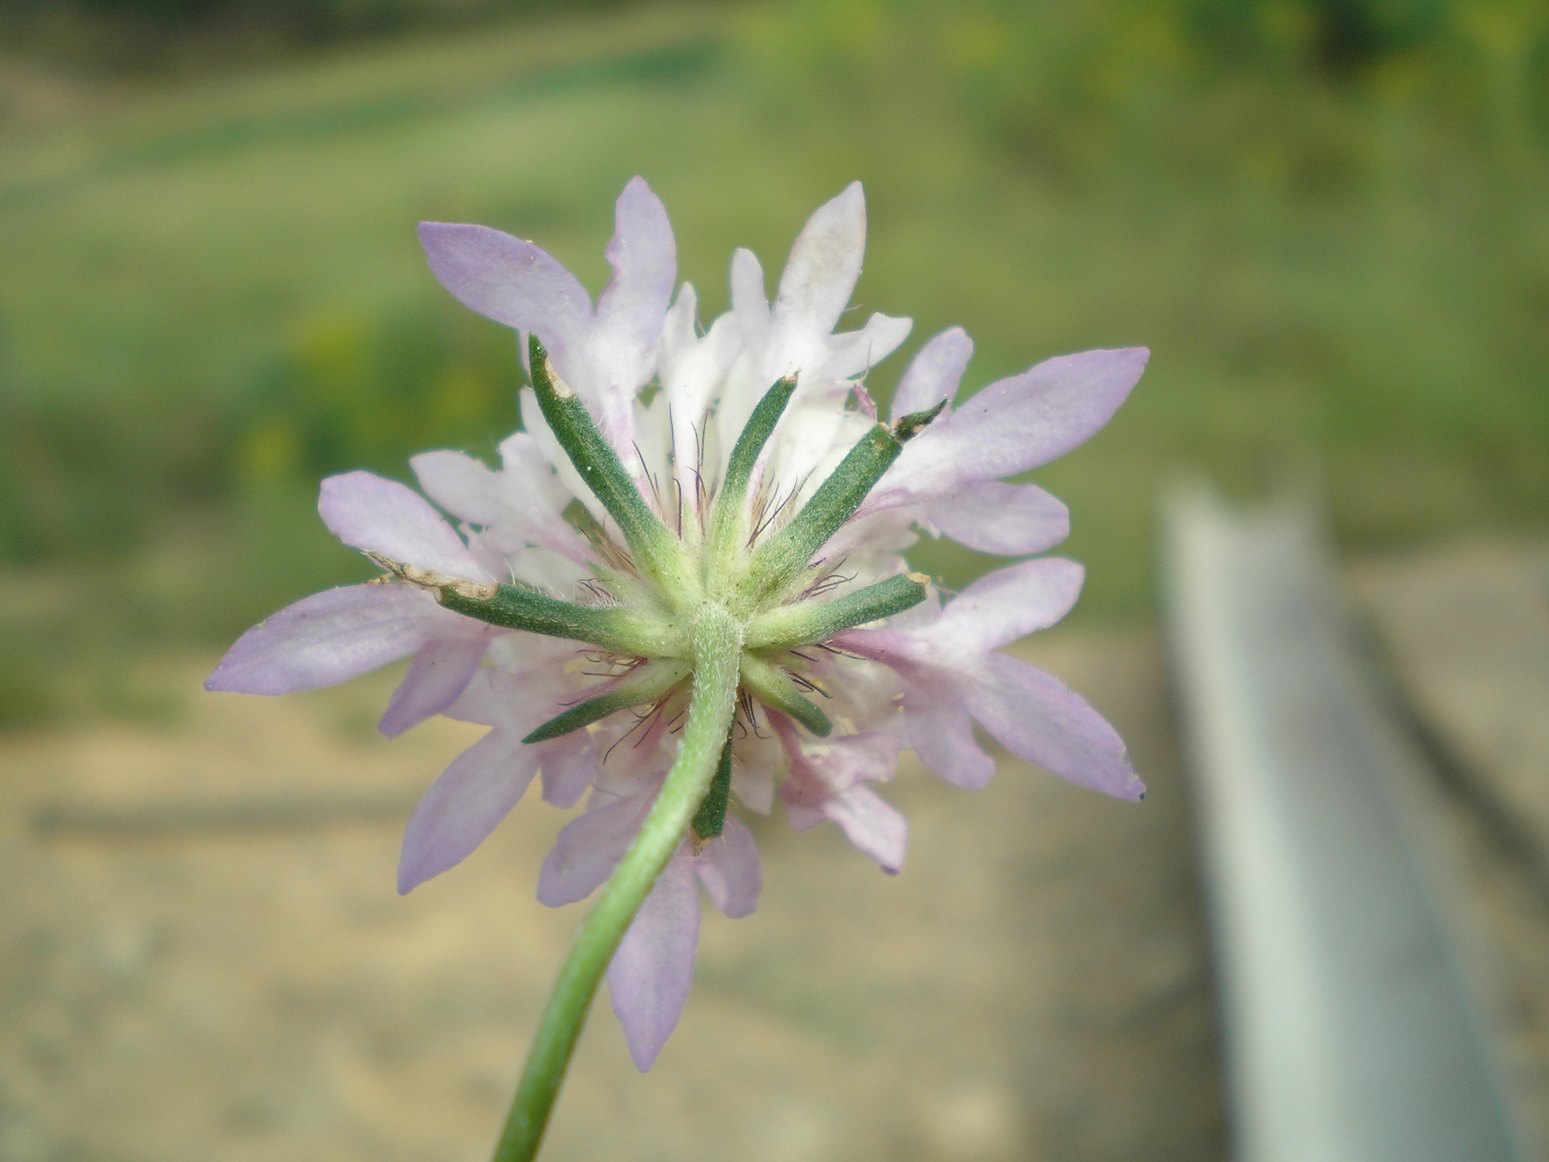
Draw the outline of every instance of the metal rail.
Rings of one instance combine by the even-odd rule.
[[[1323,541],[1306,507],[1284,506],[1248,514],[1233,512],[1202,490],[1177,494],[1165,506],[1164,564],[1173,661],[1198,802],[1221,996],[1237,1158],[1250,1162],[1512,1162],[1524,1158],[1449,929],[1406,807],[1404,787],[1419,777],[1417,756],[1366,688]]]

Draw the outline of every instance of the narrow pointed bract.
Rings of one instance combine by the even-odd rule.
[[[531,377],[519,404],[526,428],[503,441],[495,468],[456,450],[426,451],[411,462],[422,490],[359,471],[324,480],[318,509],[331,532],[384,569],[378,583],[334,589],[296,602],[243,635],[208,679],[209,689],[273,694],[333,684],[401,659],[410,664],[380,723],[393,736],[438,713],[487,727],[486,735],[446,767],[408,821],[397,879],[404,892],[464,861],[537,780],[548,803],[586,808],[563,828],[539,876],[538,898],[555,907],[595,894],[616,919],[607,982],[634,1061],[644,1070],[658,1058],[689,996],[703,893],[728,918],[752,912],[763,884],[756,846],[740,816],[781,803],[797,830],[829,822],[887,873],[900,871],[908,839],[905,818],[880,795],[907,747],[926,768],[959,787],[983,787],[996,766],[980,735],[1064,778],[1125,799],[1142,794],[1120,739],[1091,705],[1005,648],[1064,616],[1082,587],[1081,567],[1053,557],[1010,562],[948,598],[905,557],[921,532],[1004,557],[1045,552],[1065,538],[1070,517],[1058,499],[1018,477],[1077,446],[1105,425],[1139,379],[1148,353],[1135,347],[1050,358],[974,393],[959,393],[973,345],[958,327],[925,342],[902,375],[887,415],[872,400],[875,367],[906,339],[909,320],[876,313],[854,331],[836,333],[860,273],[867,215],[858,183],[819,209],[800,233],[771,299],[762,265],[746,250],[732,258],[730,312],[700,328],[693,287],[676,284],[676,245],[661,201],[638,177],[620,195],[607,255],[611,280],[596,298],[539,246],[486,227],[425,223],[420,234],[433,273],[462,303],[515,331]],[[629,906],[610,897],[672,794],[685,785]],[[539,1134],[513,1115],[511,1134]]]

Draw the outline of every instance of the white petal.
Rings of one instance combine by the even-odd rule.
[[[411,456],[410,463],[422,491],[443,509],[459,519],[473,524],[490,525],[497,523],[503,514],[496,473],[482,462],[461,452],[449,450],[435,450]]]
[[[757,257],[749,250],[740,248],[734,252],[730,274],[730,293],[733,312],[745,340],[750,347],[762,347],[766,342],[772,324],[769,305],[766,297],[764,273]]]
[[[887,872],[896,873],[901,865],[907,831],[902,815],[863,785],[868,782],[887,781],[894,774],[900,745],[898,738],[888,733],[870,732],[818,743],[805,742],[782,718],[776,728],[786,746],[790,773],[781,790],[793,827],[802,831],[824,818],[837,823],[860,852],[876,860]]]
[[[835,335],[822,346],[816,372],[823,380],[831,381],[840,397],[849,390],[851,378],[863,375],[892,354],[907,338],[912,328],[912,319],[878,314],[872,314],[861,330]]]
[[[775,794],[775,773],[780,761],[780,749],[778,741],[768,734],[749,733],[736,741],[732,781],[732,791],[739,803],[748,810],[760,815],[767,815],[772,808]]]
[[[866,227],[864,198],[860,184],[856,181],[814,213],[795,242],[782,277],[773,313],[776,327],[786,343],[799,334],[831,333],[847,306],[859,276],[864,249]]]

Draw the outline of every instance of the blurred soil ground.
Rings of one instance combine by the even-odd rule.
[[[281,700],[203,695],[197,686],[212,658],[146,668],[136,681],[164,718],[0,737],[0,871],[9,885],[0,939],[0,1157],[12,1162],[440,1161],[487,1158],[535,1018],[581,911],[546,911],[532,899],[538,867],[562,819],[527,800],[468,863],[402,899],[391,888],[400,831],[418,792],[477,730],[437,721],[389,744],[372,733],[388,679]],[[1027,654],[1084,692],[1122,731],[1151,790],[1143,806],[1115,803],[1008,762],[983,793],[959,793],[908,767],[889,795],[910,817],[912,847],[902,876],[884,877],[828,826],[795,836],[778,817],[760,830],[766,882],[759,912],[736,923],[707,915],[695,988],[682,1024],[651,1074],[635,1073],[605,1001],[600,1001],[562,1098],[545,1158],[832,1160],[1210,1159],[1227,1153],[1218,1043],[1187,789],[1171,722],[1162,646],[1151,631],[1042,635]],[[1437,653],[1436,636],[1511,599],[1517,614],[1493,618],[1515,641],[1549,594],[1549,550],[1534,544],[1366,562],[1353,571],[1363,603],[1399,677],[1395,695],[1418,710],[1452,760],[1445,782],[1423,790],[1446,888],[1457,906],[1518,1101],[1546,1096],[1549,942],[1539,822],[1496,784],[1500,747],[1464,745],[1472,737],[1508,741],[1530,784],[1549,751],[1518,727],[1492,720],[1491,658],[1509,658],[1476,627]],[[1526,652],[1511,681],[1538,685],[1509,704],[1530,718],[1549,701],[1549,665]],[[1436,657],[1455,678],[1466,648],[1476,677],[1425,700]],[[1440,619],[1421,590],[1448,603]]]
[[[532,899],[538,868],[561,818],[529,800],[466,865],[401,899],[391,885],[401,827],[420,789],[477,730],[437,721],[390,745],[371,730],[388,688],[384,681],[278,701],[201,694],[206,661],[145,672],[178,710],[165,725],[100,725],[3,741],[0,871],[11,884],[0,969],[0,1157],[10,1160],[445,1160],[487,1158],[531,1030],[581,911],[547,911]],[[546,1159],[963,1159],[1212,1157],[1224,1147],[1212,1009],[1186,796],[1169,722],[1157,639],[1147,634],[1045,638],[1033,655],[1087,693],[1123,730],[1152,790],[1144,806],[1116,803],[1008,763],[982,794],[960,793],[907,768],[890,795],[911,819],[911,850],[902,876],[885,877],[829,827],[796,836],[778,817],[760,831],[766,882],[759,912],[740,922],[707,916],[695,988],[682,1024],[651,1074],[637,1075],[603,1000],[572,1067]]]

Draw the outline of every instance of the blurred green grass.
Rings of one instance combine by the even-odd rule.
[[[419,218],[486,222],[538,240],[597,290],[616,190],[639,172],[663,195],[679,235],[680,271],[700,288],[705,316],[723,308],[730,249],[751,245],[774,276],[804,216],[854,177],[866,182],[872,231],[857,309],[914,315],[917,342],[958,322],[978,341],[970,388],[1057,352],[1144,342],[1154,359],[1137,395],[1098,439],[1037,476],[1071,504],[1076,526],[1067,551],[1090,566],[1080,619],[1144,619],[1150,611],[1153,508],[1158,488],[1180,471],[1203,470],[1238,492],[1311,475],[1325,483],[1341,540],[1350,548],[1540,526],[1549,518],[1549,183],[1545,20],[1526,4],[1428,5],[1431,21],[1375,27],[1343,46],[1315,16],[1338,5],[1186,3],[1064,5],[812,3],[646,8],[415,36],[183,78],[82,78],[0,60],[0,556],[8,598],[0,612],[0,721],[24,721],[84,702],[113,705],[112,660],[158,645],[219,644],[283,602],[368,571],[322,532],[312,508],[318,476],[362,465],[403,478],[411,451],[443,445],[489,454],[514,421],[515,362],[508,334],[456,306],[425,272],[412,229]],[[925,564],[959,584],[979,563],[936,547]],[[885,397],[902,359],[867,380]]]

